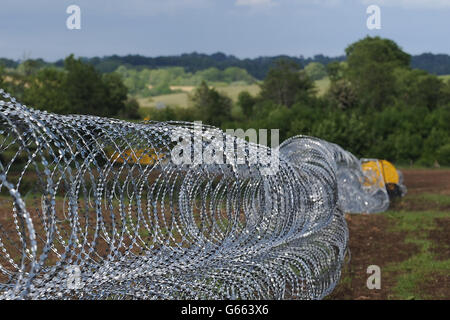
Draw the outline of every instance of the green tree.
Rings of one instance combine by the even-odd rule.
[[[118,116],[125,108],[125,102],[127,98],[127,89],[118,74],[108,74],[103,76],[90,65],[81,61],[80,59],[76,59],[71,55],[65,59],[65,70],[63,71],[53,68],[46,68],[39,70],[36,74],[32,75],[27,78],[27,87],[24,93],[23,100],[26,104],[52,112],[63,114],[87,114],[103,116]]]
[[[139,104],[137,100],[133,98],[129,98],[124,104],[124,108],[120,110],[118,116],[121,118],[135,120],[141,119],[141,117],[139,113],[139,108],[140,108]]]
[[[44,63],[41,59],[35,59],[37,60],[32,59],[28,59],[24,61],[17,67],[17,71],[21,74],[27,77],[34,74],[42,67]]]
[[[346,71],[346,76],[355,88],[358,96],[363,105],[372,108],[380,109],[392,101],[395,94],[395,83],[394,70],[397,68],[409,68],[411,58],[409,54],[405,53],[394,41],[377,37],[367,37],[349,46],[346,50],[348,67]]]
[[[199,71],[198,74],[202,79],[203,80],[207,82],[218,81],[223,81],[222,72],[218,69],[214,67],[213,68],[209,68],[202,71]]]
[[[421,70],[397,69],[394,73],[397,81],[396,86],[397,96],[407,104],[413,106],[426,106],[428,109],[433,110],[437,108],[441,103],[445,103],[446,99],[444,91],[445,89],[445,85],[443,81],[436,76]]]
[[[253,109],[256,102],[256,99],[247,91],[243,91],[239,93],[238,98],[238,104],[241,108],[244,115],[248,118],[253,114]]]
[[[450,166],[450,143],[449,143],[439,148],[439,150],[437,152],[437,159],[440,165]]]
[[[395,150],[394,159],[400,162],[406,163],[417,160],[421,156],[422,152],[423,142],[422,137],[417,133],[411,133],[403,130],[401,131],[399,130],[391,136],[392,140],[388,138],[388,143],[393,150]]]
[[[429,165],[433,165],[436,160],[440,162],[438,159],[439,149],[446,144],[450,140],[448,135],[445,131],[436,128],[432,128],[432,129],[428,136],[424,141],[423,153],[422,156],[422,163]]]
[[[283,105],[289,108],[297,101],[311,97],[314,87],[314,85],[304,71],[300,69],[299,65],[291,61],[283,60],[279,60],[269,72],[263,83],[261,85],[261,90],[260,95],[262,99],[274,101],[273,102],[278,105]]]
[[[151,96],[156,96],[161,95],[168,94],[172,93],[172,91],[168,82],[160,82],[152,88],[149,92]]]
[[[4,66],[0,64],[0,87],[11,94],[18,99],[23,101],[23,93],[25,88],[25,84],[26,79],[23,75],[16,72],[7,70]]]
[[[327,76],[327,71],[326,67],[322,64],[317,62],[310,62],[304,69],[309,78],[314,81],[322,79]]]
[[[29,78],[27,89],[24,91],[23,102],[27,105],[34,108],[48,111],[60,114],[75,113],[76,110],[72,109],[68,98],[68,94],[65,86],[67,74],[59,70],[52,68],[46,68],[37,72],[33,77]]]
[[[92,114],[103,116],[112,115],[115,113],[109,113],[107,99],[108,92],[107,87],[103,81],[100,73],[95,70],[93,66],[82,62],[81,59],[75,59],[73,55],[71,55],[65,59],[65,69],[67,70],[67,74],[64,87],[67,91],[68,99],[70,102],[70,106],[67,111],[71,113]]]
[[[333,82],[343,78],[343,76],[346,64],[335,61],[330,63],[326,66],[326,71],[331,81],[333,81]]]
[[[444,82],[441,88],[441,104],[443,105],[450,106],[450,79],[448,79],[448,80]]]
[[[228,67],[230,68],[226,68],[223,72],[223,80],[228,83],[237,82],[239,81],[244,82],[248,84],[251,84],[255,82],[254,78],[247,72],[247,70],[236,67]]]
[[[345,110],[353,108],[357,105],[358,101],[356,91],[349,81],[345,79],[340,79],[332,82],[328,91],[327,96],[331,103],[341,110]]]
[[[122,81],[120,75],[115,73],[111,73],[107,74],[104,74],[102,80],[106,88],[106,99],[105,103],[106,103],[108,109],[107,113],[111,115],[115,115],[119,114],[123,110],[125,110],[125,102],[127,99],[128,90]],[[133,102],[130,103],[133,104]]]
[[[4,88],[5,83],[5,79],[4,79],[6,75],[5,73],[5,69],[1,64],[0,66],[0,88]]]
[[[198,110],[200,115],[205,123],[215,126],[220,126],[226,121],[231,120],[231,114],[232,102],[230,98],[224,95],[220,94],[217,90],[213,88],[209,88],[206,82],[202,82],[200,86],[196,89],[191,99],[193,103],[194,108]]]

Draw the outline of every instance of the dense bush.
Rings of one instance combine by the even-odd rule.
[[[439,163],[443,165],[450,166],[450,143],[447,144],[439,148],[437,152],[437,161],[439,161]]]

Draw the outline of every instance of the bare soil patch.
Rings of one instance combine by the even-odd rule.
[[[409,194],[432,193],[450,195],[450,170],[409,169],[404,169],[400,171],[404,174],[404,182],[407,188]]]
[[[449,234],[450,226],[450,218],[437,218],[435,219],[437,227],[433,230],[429,232],[429,239],[433,242],[434,246],[431,250],[437,260],[446,260],[450,259],[450,232]]]
[[[437,211],[450,212],[450,204],[441,204],[437,202],[431,201],[427,201],[424,199],[418,199],[410,198],[409,199],[407,195],[406,199],[399,199],[391,203],[389,210],[402,211],[413,211],[411,212],[418,211]]]
[[[370,274],[367,274],[367,268],[371,265],[378,265],[382,271],[384,267],[392,263],[404,261],[418,252],[418,247],[414,244],[405,244],[404,240],[407,234],[406,232],[395,232],[387,231],[389,226],[389,218],[381,215],[347,215],[346,218],[348,224],[350,235],[349,246],[351,257],[350,262],[344,267],[341,279],[341,282],[329,297],[331,299],[369,299],[373,300],[382,299],[387,299],[391,297],[392,289],[395,285],[396,274],[390,273],[381,275],[381,289],[368,290],[366,282]]]
[[[351,260],[344,268],[340,283],[328,298],[333,299],[384,299],[395,298],[393,291],[400,273],[390,272],[383,273],[383,266],[402,262],[417,254],[420,249],[417,245],[410,243],[405,243],[406,231],[393,231],[389,227],[392,222],[386,215],[346,215],[350,234],[349,246],[351,253]],[[391,203],[391,210],[411,212],[428,211],[450,212],[450,205],[425,198],[421,198],[421,194],[433,194],[450,196],[450,170],[432,170],[404,169],[403,173],[408,192],[410,196]],[[443,261],[450,259],[450,218],[436,218],[435,222],[436,228],[427,232],[427,237],[432,241],[433,245],[430,249],[436,260]],[[418,290],[425,296],[435,299],[448,299],[450,295],[450,275],[436,272],[426,276],[426,281],[420,281]],[[367,278],[371,275],[366,273],[367,267],[371,265],[378,265],[381,269],[381,290],[369,290],[366,285]]]
[[[427,296],[433,297],[434,300],[448,300],[450,296],[450,277],[447,273],[446,275],[438,273],[433,273],[428,276],[426,281],[422,282],[419,287],[419,291],[423,294]]]

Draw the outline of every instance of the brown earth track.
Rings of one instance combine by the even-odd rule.
[[[441,194],[446,195],[450,195],[450,170],[441,170],[419,169],[404,169],[400,171],[402,171],[404,175],[404,182],[408,189],[408,194],[433,193]]]
[[[433,242],[435,246],[431,250],[437,260],[446,260],[450,259],[450,232],[449,234],[450,226],[450,218],[435,218],[437,228],[429,232],[429,239]]]
[[[450,276],[437,273],[429,276],[426,281],[425,281],[420,284],[419,291],[429,296],[433,297],[434,300],[449,300]]]
[[[375,215],[346,215],[346,219],[348,224],[350,235],[349,245],[350,255],[350,260],[343,270],[341,283],[329,297],[331,299],[363,299],[378,300],[391,298],[390,294],[395,283],[395,274],[382,274],[381,290],[372,290],[368,289],[366,283],[367,279],[370,275],[367,272],[367,267],[371,265],[375,265],[379,266],[381,270],[386,266],[392,263],[404,261],[419,251],[415,244],[405,244],[404,240],[407,234],[398,232],[395,233],[387,231],[389,226],[389,219],[385,216],[373,214]]]

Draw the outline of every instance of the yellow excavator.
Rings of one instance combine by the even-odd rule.
[[[362,160],[362,167],[364,174],[365,172],[366,180],[363,184],[367,186],[374,185],[378,183],[380,187],[385,187],[387,191],[390,198],[402,197],[404,193],[403,180],[402,174],[398,171],[392,163],[386,160],[370,159]]]
[[[161,159],[165,157],[164,153],[158,153],[153,149],[143,150],[145,149],[130,150],[132,149],[125,149],[121,154],[117,153],[113,153],[111,157],[111,161],[117,163],[124,163],[125,160],[129,163],[138,163],[144,165],[151,165],[156,164],[157,160]]]

